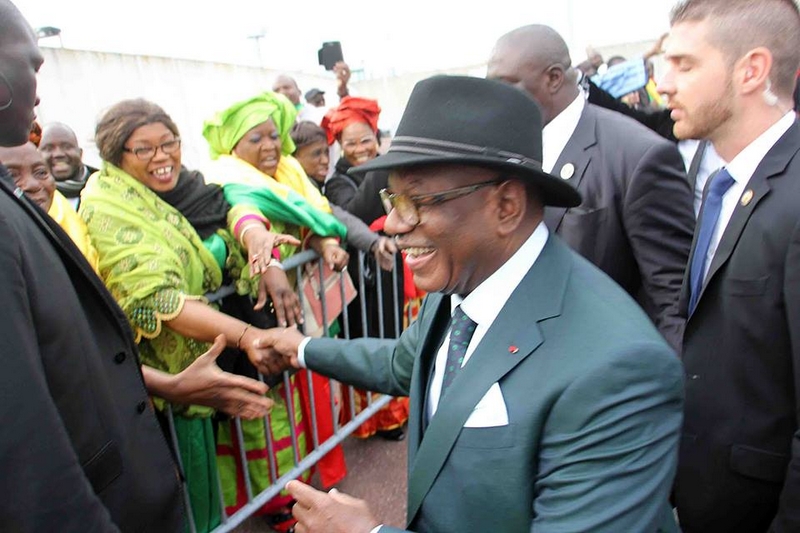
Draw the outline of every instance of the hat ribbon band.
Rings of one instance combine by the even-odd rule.
[[[463,143],[426,138],[407,136],[398,136],[392,139],[389,152],[406,152],[447,157],[462,155],[466,156],[479,155],[505,159],[510,163],[531,165],[541,170],[542,163],[536,160],[517,153],[500,150]]]

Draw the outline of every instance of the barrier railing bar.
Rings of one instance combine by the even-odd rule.
[[[237,417],[234,421],[235,428],[238,440],[238,448],[245,485],[247,498],[249,502],[253,497],[248,465],[246,455],[241,419]]]
[[[228,521],[214,529],[211,533],[225,533],[231,531],[246,520],[267,502],[277,495],[284,487],[287,482],[296,478],[299,474],[315,465],[319,460],[341,442],[360,425],[382,408],[393,398],[389,396],[383,396],[372,405],[342,427],[339,433],[328,439],[318,448],[314,450],[301,461],[297,465],[294,469],[280,478],[270,487],[253,498],[249,498],[247,503],[235,513],[229,517]]]
[[[174,423],[172,406],[167,403],[167,417],[169,430],[175,457],[181,472],[185,475],[185,471],[183,466],[178,443],[177,434]],[[193,511],[188,490],[188,485],[184,479],[182,482],[183,490],[182,490],[189,527],[191,533],[197,533],[196,525],[193,516]]]
[[[287,410],[289,421],[289,425],[293,455],[295,466],[300,462],[298,439],[296,428],[296,415],[294,407],[294,391],[292,390],[290,377],[288,373],[284,371],[283,378]]]

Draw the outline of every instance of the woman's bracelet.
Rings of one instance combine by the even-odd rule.
[[[238,240],[242,247],[246,247],[245,245],[244,238],[246,234],[249,230],[259,226],[262,226],[262,224],[249,224],[242,229]]]
[[[241,350],[241,342],[245,334],[251,326],[252,325],[248,323],[244,328],[238,339],[236,344],[236,348],[237,350]]]
[[[236,223],[234,229],[234,236],[238,235],[241,229],[245,222],[255,220],[263,223],[269,230],[270,226],[269,222],[265,217],[258,215],[252,214],[248,214],[241,217]]]
[[[273,257],[269,262],[267,265],[268,269],[270,267],[275,267],[280,269],[283,270],[283,266],[281,262],[277,259]]]

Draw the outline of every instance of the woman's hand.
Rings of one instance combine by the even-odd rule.
[[[304,323],[299,298],[292,288],[283,270],[276,266],[272,266],[262,275],[259,281],[259,294],[254,310],[259,310],[263,308],[269,295],[279,326],[286,327]]]
[[[271,399],[264,397],[269,388],[265,384],[253,379],[225,372],[217,366],[216,359],[226,346],[226,339],[224,335],[218,335],[211,348],[180,373],[172,376],[148,367],[142,367],[148,391],[173,403],[208,406],[232,416],[253,419],[263,417],[271,410],[273,403]]]
[[[372,245],[371,250],[380,268],[386,271],[391,271],[395,264],[395,253],[397,253],[398,249],[394,240],[386,236],[382,236]]]
[[[283,234],[278,234],[268,231],[264,225],[260,223],[255,223],[242,229],[242,233],[247,229],[242,242],[243,245],[248,252],[248,259],[251,277],[255,277],[265,273],[272,258],[272,251],[275,247],[285,244],[300,245],[300,241],[291,235]]]
[[[338,272],[340,272],[346,268],[349,260],[349,254],[336,243],[332,243],[323,247],[321,256],[327,265],[332,269]]]
[[[335,238],[327,237],[321,237],[317,235],[313,235],[308,239],[309,246],[319,254],[327,265],[332,269],[336,271],[342,271],[346,267],[349,260],[349,255],[345,250],[340,247],[338,242]]]

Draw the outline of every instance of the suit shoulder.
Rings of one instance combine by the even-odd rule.
[[[599,349],[604,345],[628,344],[632,342],[654,342],[665,349],[671,351],[666,342],[645,313],[632,297],[606,274],[586,259],[570,250],[572,264],[565,297],[564,316],[570,316],[576,322],[585,321],[586,330],[584,334],[589,342]]]
[[[619,145],[613,144],[614,148],[624,150],[631,147],[643,149],[648,149],[654,146],[659,146],[678,150],[674,143],[664,138],[632,118],[617,112],[605,109],[591,104],[587,104],[595,115],[597,126],[603,135],[598,141],[602,143],[604,138],[608,137],[624,139],[624,143]]]

